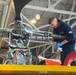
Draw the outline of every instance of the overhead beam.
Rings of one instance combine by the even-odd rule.
[[[76,21],[71,25],[71,29],[72,28],[76,25]]]
[[[76,1],[76,0],[74,0],[72,5],[71,10],[73,12],[75,7]],[[71,15],[68,17],[71,18],[73,16]],[[70,23],[70,20],[67,22]]]
[[[48,7],[49,9],[52,5],[51,6],[51,2],[52,1],[48,0]]]
[[[28,23],[32,25],[32,27],[33,27],[37,30],[39,30],[36,26],[31,23],[21,12],[21,15]]]
[[[9,2],[5,0],[6,1],[0,1],[0,4],[4,4],[5,5],[9,4]]]
[[[43,11],[51,12],[56,13],[60,13],[70,15],[76,15],[76,12],[67,11],[63,10],[55,9],[42,7],[30,5],[26,5],[25,8],[33,9]]]
[[[59,19],[62,19],[63,14],[62,13],[59,15]],[[62,3],[60,10],[61,9],[65,10],[64,9],[64,7]]]
[[[62,18],[62,14],[60,14],[59,17],[60,20]]]
[[[49,23],[48,25],[44,25],[37,28],[40,29],[45,28],[50,26]]]
[[[76,19],[76,17],[73,17],[69,18],[62,21],[68,21],[72,19]],[[71,29],[72,28],[76,25],[76,21],[71,25]]]
[[[60,3],[61,1],[62,0],[57,0],[57,2],[52,6],[54,7]]]
[[[68,18],[63,20],[64,21],[70,21],[68,20],[76,19],[76,15],[75,17]]]

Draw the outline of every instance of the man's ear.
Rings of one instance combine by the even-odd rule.
[[[57,19],[55,17],[54,21],[57,22]]]

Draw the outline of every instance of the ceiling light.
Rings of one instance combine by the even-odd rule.
[[[36,19],[32,19],[31,22],[32,24],[36,24],[37,23]]]
[[[35,16],[38,21],[40,19],[40,15],[39,14],[35,14],[37,15]]]

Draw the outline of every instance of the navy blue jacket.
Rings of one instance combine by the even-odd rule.
[[[74,31],[72,29],[68,23],[67,25],[67,23],[60,20],[58,20],[59,24],[60,25],[56,28],[54,28],[53,33],[56,34],[66,36],[66,38],[69,42],[65,44],[62,46],[63,48],[66,47],[68,49],[76,49],[74,48],[75,44],[74,38],[75,34]],[[54,39],[54,41],[59,42],[61,42],[66,39]],[[71,46],[72,46],[72,47],[71,48]]]

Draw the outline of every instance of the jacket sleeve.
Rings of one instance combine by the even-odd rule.
[[[74,32],[71,27],[67,24],[65,29],[66,39],[68,41],[74,40],[74,36],[75,36]]]

